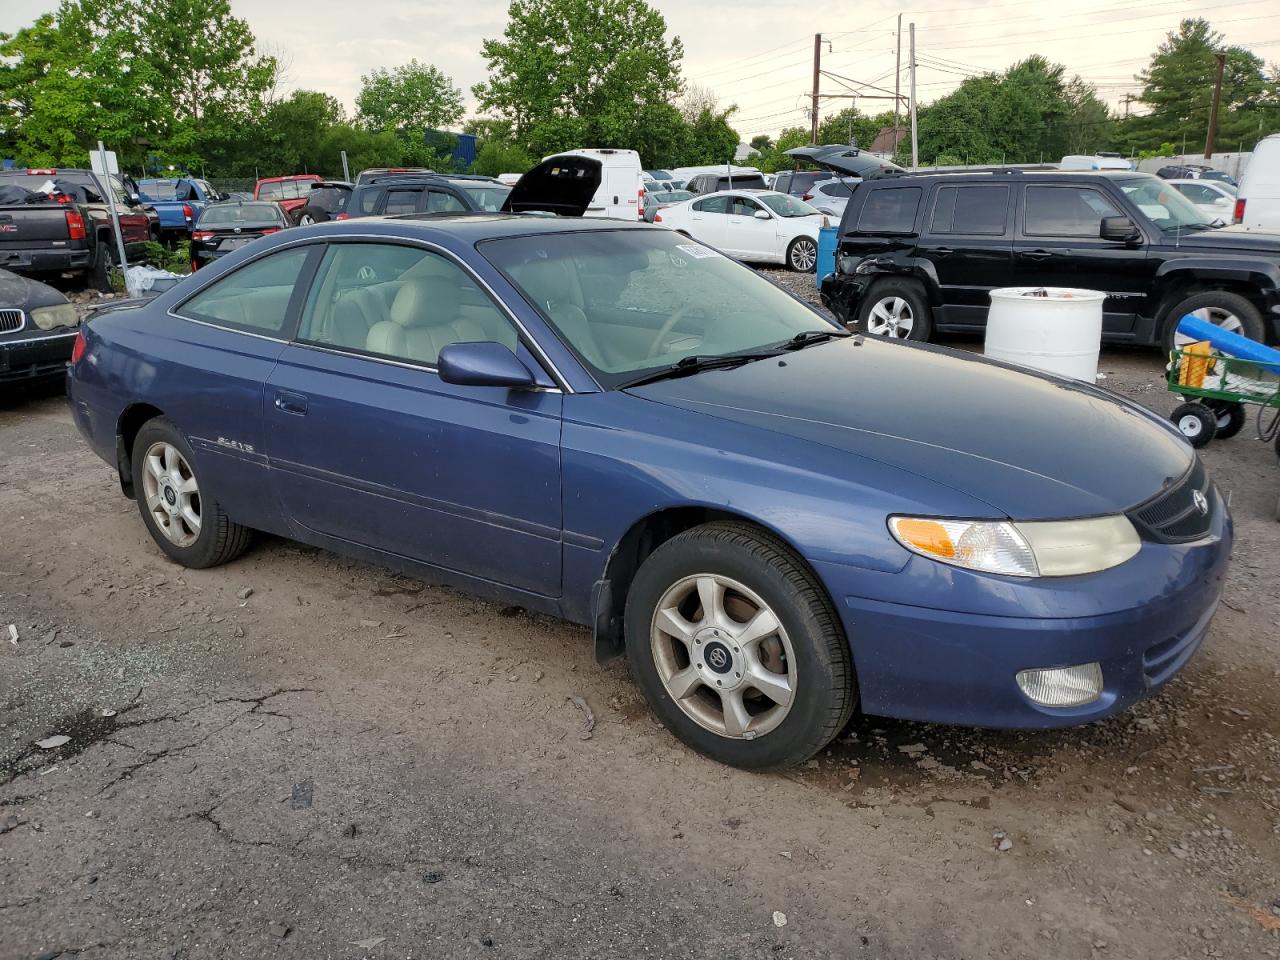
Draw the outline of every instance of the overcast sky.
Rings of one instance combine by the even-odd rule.
[[[925,0],[904,6],[886,0],[791,2],[776,0],[650,0],[685,44],[685,80],[713,89],[723,103],[739,105],[734,125],[744,137],[805,123],[815,31],[824,34],[823,67],[849,80],[893,90],[897,13],[903,13],[903,94],[907,85],[907,22],[916,22],[920,102],[932,100],[954,88],[966,74],[1003,67],[1039,52],[1095,83],[1104,99],[1117,105],[1125,92],[1139,92],[1133,77],[1168,31],[1184,16],[1204,15],[1233,43],[1248,47],[1271,64],[1280,60],[1280,0],[1129,0],[994,0],[964,4],[956,0]],[[486,76],[479,50],[482,39],[502,35],[508,1],[381,0],[366,6],[333,0],[231,0],[235,13],[247,20],[263,47],[282,56],[287,65],[284,89],[299,87],[327,91],[351,108],[361,74],[379,66],[393,67],[414,57],[438,65],[463,90],[471,110],[470,86]],[[57,6],[56,0],[0,0],[0,31],[13,31]],[[892,102],[863,98],[857,105],[870,114]],[[834,79],[823,78],[824,93],[852,92]],[[820,108],[824,114],[839,110],[848,100],[828,100]],[[885,91],[859,87],[864,95]]]

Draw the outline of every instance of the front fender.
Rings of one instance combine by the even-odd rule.
[[[1249,284],[1258,288],[1269,305],[1280,300],[1280,262],[1260,257],[1244,257],[1225,259],[1221,257],[1199,257],[1193,256],[1164,261],[1158,268],[1155,276],[1156,282],[1167,283],[1176,280],[1224,280]]]

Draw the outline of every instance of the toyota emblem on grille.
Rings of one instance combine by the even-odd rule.
[[[1207,515],[1209,508],[1207,499],[1201,491],[1195,490],[1192,494],[1192,501],[1197,510],[1203,515]]]

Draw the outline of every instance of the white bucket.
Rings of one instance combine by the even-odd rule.
[[[1016,287],[991,290],[991,304],[986,329],[984,351],[986,356],[1089,382],[1096,381],[1102,326],[1103,293],[1084,289],[1049,287]]]

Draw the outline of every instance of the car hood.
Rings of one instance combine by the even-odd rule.
[[[48,284],[0,269],[0,308],[17,308],[28,312],[39,307],[68,303],[67,298],[60,292]]]
[[[1147,410],[1097,388],[936,347],[849,338],[813,346],[781,357],[631,388],[629,392],[646,399],[810,441],[923,476],[991,505],[996,514],[1021,520],[1092,516],[1123,512],[1148,499],[1184,476],[1195,454],[1173,429]]]
[[[903,170],[898,165],[861,152],[856,148],[849,145],[822,145],[800,147],[785,151],[786,155],[807,161],[815,166],[841,174],[864,178],[872,175]]]
[[[502,212],[541,212],[580,217],[584,215],[602,180],[602,163],[594,158],[571,155],[556,155],[548,158],[527,172],[516,182],[502,207]]]
[[[1280,254],[1280,232],[1260,229],[1250,229],[1237,224],[1216,229],[1182,234],[1180,238],[1170,234],[1163,235],[1163,244],[1168,247],[1176,247],[1183,252],[1187,250],[1226,251],[1244,254],[1258,254],[1273,258]]]

